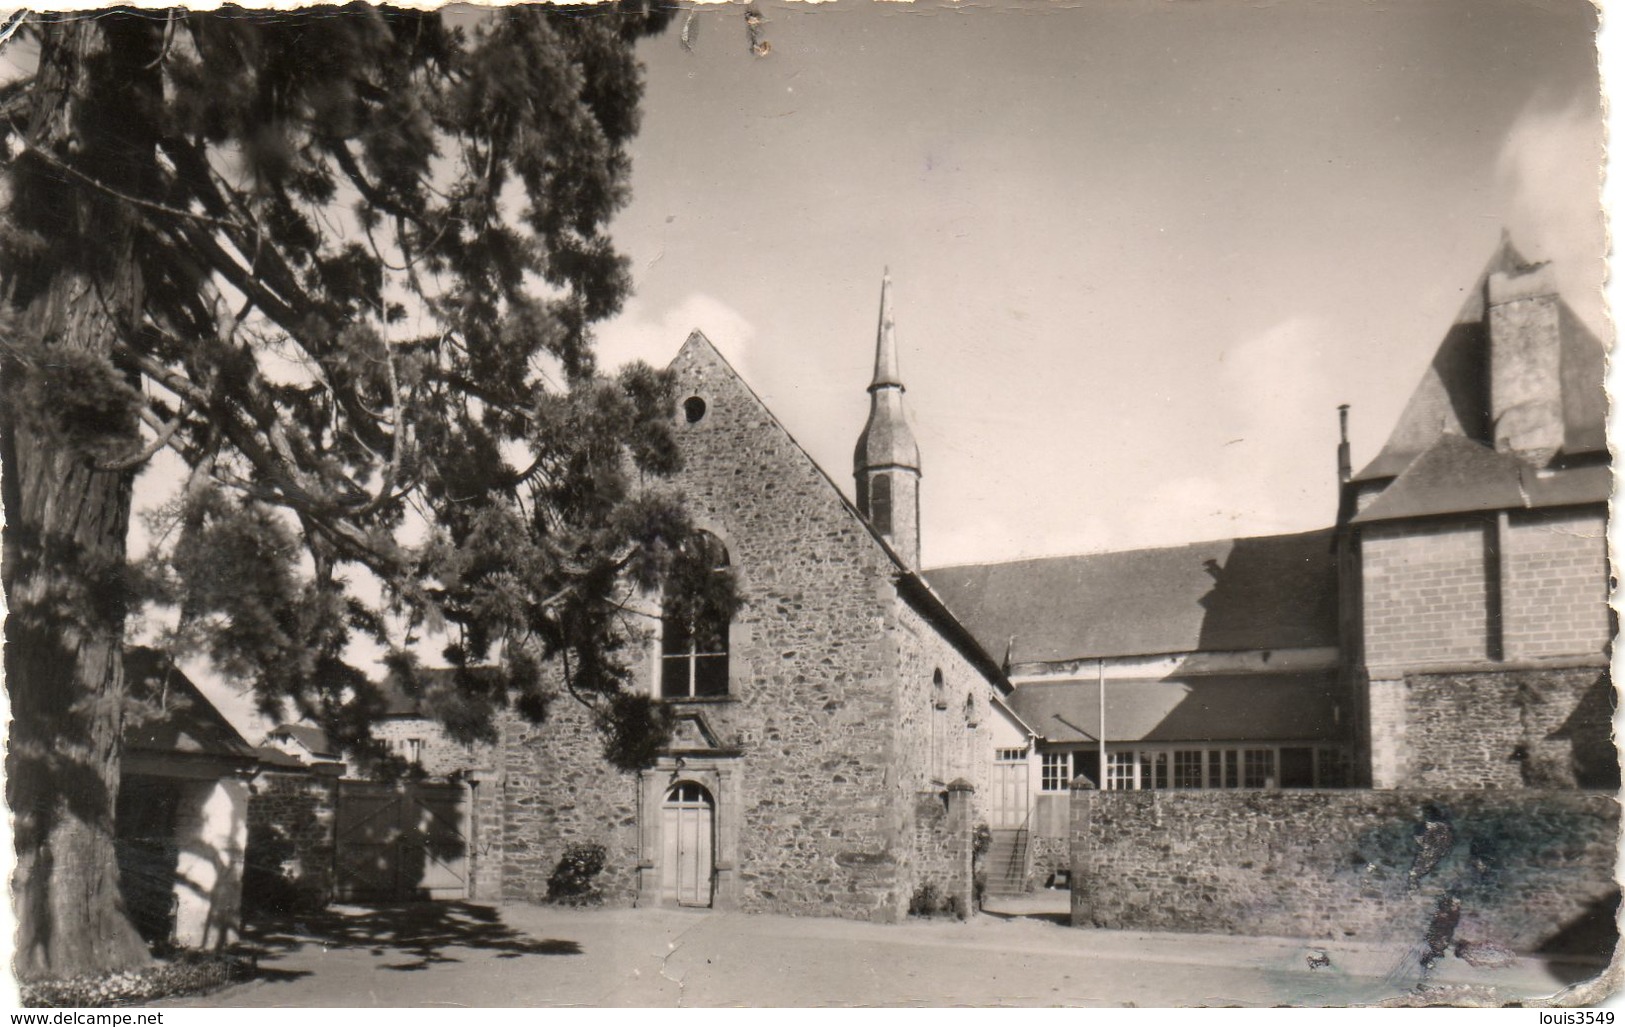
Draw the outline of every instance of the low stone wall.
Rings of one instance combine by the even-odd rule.
[[[1620,815],[1612,794],[1522,789],[1513,791],[1392,791],[1104,792],[1076,789],[1072,796],[1072,919],[1075,926],[1331,939],[1408,940],[1439,952],[1453,945],[1487,944],[1517,951],[1606,951],[1619,893],[1613,879]]]
[[[284,913],[297,909],[320,908],[333,897],[335,807],[338,782],[334,777],[303,771],[263,772],[254,779],[247,805],[248,826],[243,904],[254,912]]]
[[[1053,886],[1059,872],[1069,871],[1071,863],[1070,840],[1066,838],[1041,837],[1036,835],[1031,838],[1031,882],[1033,887],[1040,889]]]

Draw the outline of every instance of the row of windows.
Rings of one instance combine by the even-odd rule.
[[[1104,787],[1109,790],[1345,787],[1348,780],[1348,754],[1343,748],[1326,746],[1240,746],[1189,748],[1128,748],[1108,750]],[[1101,787],[1098,751],[1083,750],[1041,753],[1040,788],[1047,792],[1065,791],[1075,777],[1083,776]]]

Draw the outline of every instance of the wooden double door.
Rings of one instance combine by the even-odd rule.
[[[661,810],[661,893],[664,900],[681,906],[708,907],[712,905],[715,839],[715,803],[709,791],[697,783],[685,782],[677,785],[668,792]]]

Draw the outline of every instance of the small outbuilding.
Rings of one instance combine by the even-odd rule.
[[[256,753],[187,676],[162,653],[141,647],[125,654],[126,683],[131,706],[126,716],[116,827],[122,891],[130,917],[148,942],[202,949],[220,948],[234,941],[239,927],[250,780],[257,763]]]

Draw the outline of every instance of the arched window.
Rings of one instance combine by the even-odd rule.
[[[715,536],[701,530],[684,546],[683,562],[688,571],[674,574],[663,605],[662,627],[661,696],[668,699],[727,696],[728,692],[728,649],[729,617],[726,609],[705,593],[704,582],[693,575],[726,573],[729,560],[727,550]]]

